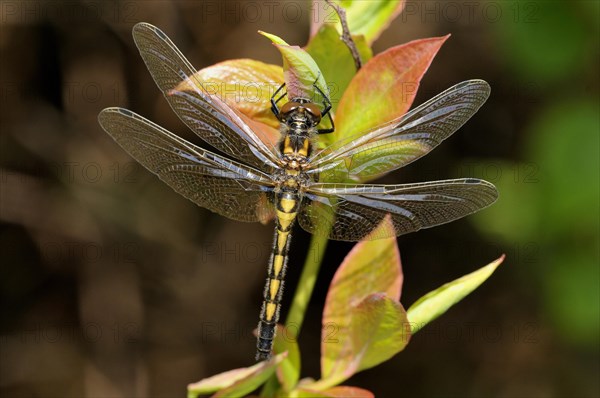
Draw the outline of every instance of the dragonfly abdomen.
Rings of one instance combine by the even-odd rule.
[[[264,299],[261,311],[258,329],[257,351],[256,360],[270,359],[276,325],[278,321],[280,304],[283,291],[284,279],[286,270],[289,246],[291,241],[291,231],[296,218],[300,202],[300,198],[297,192],[284,191],[277,194],[276,207],[276,225],[274,239],[273,250],[269,264],[267,280],[263,295]]]

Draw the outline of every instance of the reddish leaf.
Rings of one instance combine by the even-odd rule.
[[[393,120],[403,115],[410,107],[416,95],[422,77],[427,70],[437,52],[449,36],[416,40],[390,49],[375,56],[359,71],[350,84],[342,97],[336,113],[336,131],[330,139],[334,142],[342,138],[352,136]]]
[[[346,386],[338,386],[322,391],[313,389],[301,388],[294,391],[296,397],[301,398],[353,398],[351,397],[360,398],[374,398],[374,394],[367,390],[356,387]]]
[[[374,394],[367,390],[356,387],[346,386],[338,386],[324,391],[324,393],[328,394],[334,397],[347,398],[355,397],[358,398],[374,398]]]
[[[200,89],[224,101],[232,108],[238,111],[239,116],[255,131],[263,141],[270,145],[275,145],[281,136],[278,130],[279,123],[270,110],[270,99],[274,90],[283,83],[283,69],[276,65],[272,65],[249,59],[237,59],[222,62],[203,69],[195,73],[192,79],[182,81],[174,90],[185,91]],[[190,87],[190,82],[201,82],[202,87]]]
[[[221,62],[201,70],[195,74],[201,82],[205,82],[204,87],[211,94],[216,95],[234,105],[246,115],[256,121],[278,128],[279,123],[271,111],[270,99],[273,93],[283,82],[283,71],[280,66],[249,59],[238,59]]]
[[[383,293],[396,302],[399,301],[402,282],[403,278],[401,268],[400,257],[395,238],[371,240],[366,239],[358,243],[346,257],[333,278],[327,297],[323,317],[322,356],[321,361],[323,378],[328,377],[336,366],[339,371],[340,361],[346,362],[351,361],[354,354],[350,346],[353,332],[350,328],[354,307],[359,305],[369,295],[375,293]],[[386,217],[382,223],[372,234],[376,235],[383,229],[390,228],[390,218]]]
[[[265,382],[274,372],[277,365],[285,358],[287,354],[279,354],[270,360],[258,363],[250,367],[236,369],[221,373],[194,383],[188,385],[188,397],[197,397],[198,395],[210,393],[218,391],[215,397],[224,396],[243,396],[252,391]]]
[[[322,362],[330,366],[323,372],[321,380],[308,385],[305,387],[316,389],[325,389],[336,385],[346,380],[358,372],[375,366],[387,360],[404,349],[410,338],[410,326],[404,309],[401,304],[380,293],[374,293],[367,296],[360,304],[350,307],[348,314],[349,323],[347,327],[332,335],[329,339],[336,339],[329,342],[335,349],[324,352]],[[331,353],[335,353],[336,357],[332,357]]]

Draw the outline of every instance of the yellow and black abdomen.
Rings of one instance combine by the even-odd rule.
[[[283,289],[289,247],[291,240],[291,231],[297,215],[301,198],[297,192],[285,190],[277,194],[276,203],[276,227],[274,237],[273,250],[269,264],[267,281],[264,291],[264,299],[261,311],[258,329],[257,351],[256,360],[270,359],[276,325],[279,318],[279,310]]]

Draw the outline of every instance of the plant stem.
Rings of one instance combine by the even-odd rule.
[[[355,63],[356,71],[360,70],[362,66],[362,62],[360,54],[352,37],[349,30],[347,22],[346,13],[344,8],[334,3],[329,0],[325,0],[327,4],[335,10],[338,15],[342,29],[342,34],[340,38],[346,45],[351,53]]]
[[[298,338],[308,303],[312,294],[317,277],[328,241],[326,236],[313,235],[311,241],[300,279],[294,297],[291,307],[286,320],[286,327],[291,336]]]

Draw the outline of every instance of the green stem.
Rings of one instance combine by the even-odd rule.
[[[313,235],[310,244],[309,248],[302,272],[285,325],[291,337],[298,338],[308,303],[312,294],[317,277],[328,241],[327,236],[321,236]]]

